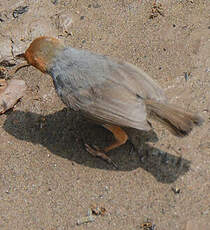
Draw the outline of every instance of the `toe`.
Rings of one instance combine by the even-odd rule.
[[[90,153],[91,155],[96,156],[97,156],[96,152],[98,151],[95,150],[87,144],[85,144],[85,147],[86,151]]]

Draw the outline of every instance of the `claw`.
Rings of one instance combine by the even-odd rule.
[[[119,168],[117,164],[113,161],[112,160],[111,158],[106,155],[106,154],[99,150],[100,149],[96,146],[94,146],[94,148],[91,147],[87,144],[85,144],[86,151],[90,153],[91,155],[95,157],[99,157],[111,164],[117,169]]]

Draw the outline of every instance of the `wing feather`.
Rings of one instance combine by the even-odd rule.
[[[53,78],[56,89],[58,93],[61,97],[65,104],[76,110],[80,110],[86,115],[103,123],[111,123],[119,126],[130,127],[143,130],[149,130],[150,128],[145,117],[147,116],[144,101],[145,98],[155,99],[161,101],[165,100],[164,92],[161,89],[158,84],[153,81],[148,75],[136,67],[128,63],[118,61],[105,56],[92,53],[86,50],[80,50],[67,47],[56,59],[48,72]]]

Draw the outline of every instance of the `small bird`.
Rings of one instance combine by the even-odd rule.
[[[94,121],[102,126],[112,132],[116,141],[102,150],[96,146],[92,147],[86,144],[86,150],[94,156],[100,157],[110,163],[117,167],[117,166],[106,153],[124,144],[128,140],[128,136],[124,128],[129,127],[135,129],[148,131],[152,128],[148,119],[153,118],[159,121],[168,128],[171,133],[179,137],[183,137],[189,134],[193,127],[202,124],[203,120],[199,115],[187,112],[176,106],[168,104],[164,91],[161,88],[150,76],[132,64],[125,62],[103,55],[94,53],[84,49],[78,49],[66,46],[58,39],[50,37],[39,37],[34,40],[24,54],[18,55],[25,58],[28,64],[34,66],[42,72],[48,74],[52,77],[56,91],[65,105],[76,111],[80,111],[82,115]]]

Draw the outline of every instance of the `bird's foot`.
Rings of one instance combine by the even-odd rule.
[[[91,147],[87,144],[85,144],[86,151],[90,153],[91,155],[95,157],[99,157],[104,160],[108,162],[110,164],[111,164],[117,169],[119,168],[117,164],[109,157],[102,151],[96,146],[94,146],[94,148]]]

